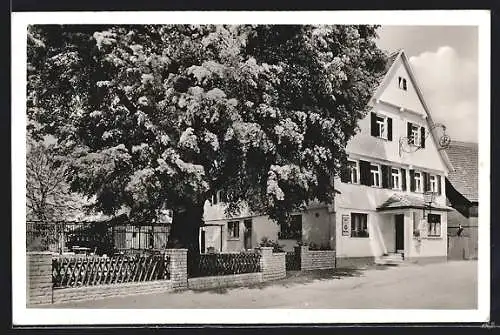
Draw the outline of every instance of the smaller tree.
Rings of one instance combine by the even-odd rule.
[[[69,185],[66,181],[67,177],[67,167],[63,158],[56,155],[54,149],[54,145],[48,145],[42,142],[34,142],[30,141],[28,145],[26,168],[26,172],[27,220],[54,221],[68,219],[83,211],[82,199],[70,191]]]
[[[31,250],[46,250],[52,244],[56,243],[58,238],[62,232],[57,228],[56,221],[68,220],[83,212],[84,208],[83,199],[76,194],[71,192],[68,184],[66,180],[68,176],[68,169],[64,158],[56,155],[53,145],[33,141],[29,140],[28,145],[26,167],[26,202],[27,210],[26,217],[28,226],[27,247]]]

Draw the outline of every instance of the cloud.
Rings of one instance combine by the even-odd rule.
[[[434,121],[443,123],[447,127],[447,131],[454,140],[478,142],[478,72],[477,63],[468,59],[459,56],[453,48],[448,46],[442,46],[435,52],[425,52],[410,58],[410,62],[418,80],[425,99],[430,108]]]

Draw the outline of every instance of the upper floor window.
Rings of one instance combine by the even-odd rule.
[[[419,147],[425,148],[425,128],[417,124],[416,124],[409,122],[407,124],[407,133],[408,143]]]
[[[438,193],[438,192],[437,175],[431,175],[429,176],[430,182],[429,180],[430,186],[430,191],[434,193]]]
[[[399,88],[406,91],[407,89],[407,82],[406,78],[400,77],[398,77],[398,84]]]
[[[401,175],[401,170],[397,168],[393,168],[391,169],[392,181],[392,188],[397,190],[401,190],[402,188],[401,184],[402,180]]]
[[[354,161],[350,160],[348,161],[349,179],[350,177],[349,182],[355,184],[359,183],[359,165],[358,161]]]
[[[224,190],[218,190],[212,197],[211,201],[213,205],[227,201],[227,196]]]
[[[420,172],[415,171],[414,174],[414,191],[417,192],[423,192],[423,180],[422,173]]]
[[[373,186],[380,187],[382,186],[381,179],[381,172],[380,165],[376,164],[372,164],[370,165],[371,181],[371,185]]]
[[[371,134],[372,136],[392,141],[392,118],[379,114],[372,112],[371,115]]]

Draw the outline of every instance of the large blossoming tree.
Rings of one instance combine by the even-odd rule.
[[[227,193],[228,213],[234,213],[243,202],[253,211],[267,214],[282,223],[289,213],[313,200],[329,203],[333,200],[333,181],[346,157],[345,146],[356,130],[357,121],[365,115],[368,101],[386,62],[386,56],[375,46],[376,26],[251,26],[247,25],[229,26],[160,25],[142,26],[76,26],[31,26],[28,32],[28,115],[32,122],[29,130],[33,137],[51,135],[57,139],[57,149],[71,160],[69,179],[72,189],[95,199],[95,209],[110,215],[122,207],[129,207],[131,220],[145,223],[155,219],[159,209],[165,207],[174,209],[172,236],[192,251],[198,251],[198,230],[202,221],[204,204],[218,189]]]

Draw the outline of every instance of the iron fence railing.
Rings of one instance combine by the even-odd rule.
[[[170,261],[169,257],[163,254],[153,254],[133,256],[121,255],[110,257],[101,257],[97,256],[85,257],[74,257],[60,256],[53,258],[52,265],[52,276],[54,288],[61,288],[87,286],[92,286],[106,284],[152,281],[155,280],[165,280],[170,278],[169,265]]]
[[[286,252],[285,258],[286,264],[286,270],[289,271],[300,271],[301,269],[301,263],[300,254],[298,254],[294,252]]]
[[[247,273],[260,272],[260,254],[255,252],[245,252],[241,253],[223,253],[188,255],[188,276],[193,277],[216,276]]]
[[[111,255],[120,250],[131,250],[164,249],[167,244],[170,233],[170,225],[163,223],[142,223],[138,224],[124,223],[96,222],[87,222],[53,221],[49,222],[43,221],[27,221],[26,228],[26,246],[28,251],[42,251],[69,252],[81,250],[87,250],[91,253]]]

